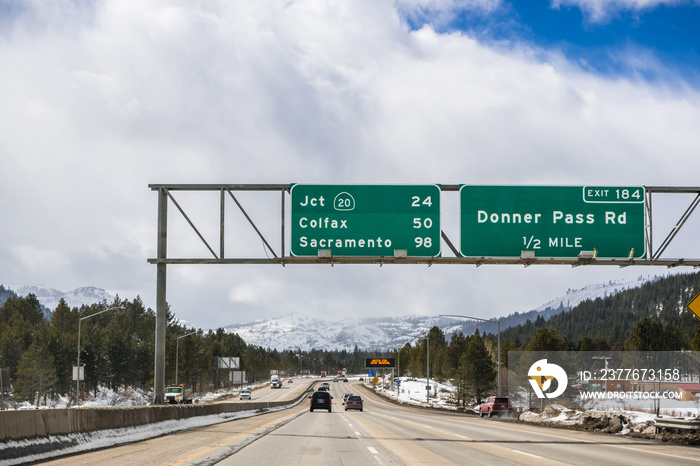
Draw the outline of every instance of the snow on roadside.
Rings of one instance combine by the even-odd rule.
[[[655,432],[655,414],[631,411],[585,411],[573,410],[557,405],[546,406],[542,413],[536,413],[529,411],[522,412],[518,419],[522,422],[530,424],[552,427],[562,427],[622,435],[628,435],[633,432],[652,436]]]
[[[254,416],[264,413],[274,412],[290,408],[307,399],[305,394],[297,400],[286,405],[278,407],[216,414],[218,415],[201,416],[180,420],[173,420],[122,429],[116,429],[97,431],[89,433],[53,436],[0,443],[0,457],[3,465],[12,465],[45,460],[52,457],[68,455],[121,444],[140,441],[176,432]],[[29,453],[17,458],[8,458],[15,451],[23,452],[46,450],[52,450],[41,453]]]
[[[396,399],[403,403],[408,403],[423,406],[430,406],[439,407],[443,409],[455,410],[459,409],[450,402],[454,388],[449,382],[438,382],[432,379],[430,381],[430,397],[428,401],[427,385],[427,381],[424,377],[423,379],[405,379],[400,381],[400,387],[398,393],[396,384],[392,391],[390,387],[390,383],[388,379],[383,383],[379,383],[375,390],[387,397]],[[369,378],[365,378],[365,384],[371,384]]]
[[[655,415],[648,412],[630,410],[629,407],[617,406],[612,410],[599,411],[593,410],[573,410],[557,405],[550,405],[541,413],[526,411],[521,413],[518,419],[522,422],[539,425],[589,430],[625,435],[632,433],[647,435],[653,435],[655,431]],[[399,393],[396,386],[391,390],[388,378],[376,384],[375,391],[386,397],[396,399],[402,403],[456,410],[456,406],[450,402],[454,387],[448,383],[441,383],[431,380],[431,401],[427,403],[426,386],[426,379],[410,379],[401,381]],[[688,406],[682,405],[688,412],[682,411],[690,417],[697,417],[697,407],[695,403],[689,402]],[[670,415],[677,414],[681,404],[667,407],[668,412],[661,413]],[[371,379],[365,378],[365,385],[372,389]],[[474,413],[478,413],[478,409],[469,409]]]

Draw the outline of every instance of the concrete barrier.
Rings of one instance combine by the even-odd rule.
[[[249,410],[257,410],[287,405],[290,401],[272,402],[224,403],[205,405],[175,405],[128,407],[82,408],[9,411],[0,411],[0,442],[50,436],[92,432],[101,430],[125,428],[172,420],[180,420],[194,417]]]
[[[230,402],[202,405],[169,405],[126,407],[81,408],[47,409],[11,411],[0,411],[0,442],[79,433],[85,433],[109,429],[127,428],[165,421],[186,419],[195,417],[242,411],[266,409],[291,404],[294,400],[269,402]],[[309,385],[307,392],[313,386],[314,382]]]

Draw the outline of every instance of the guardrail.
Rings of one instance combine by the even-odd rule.
[[[661,417],[656,417],[655,419],[656,433],[658,433],[663,429],[671,429],[688,430],[695,431],[700,430],[700,419],[667,418]]]

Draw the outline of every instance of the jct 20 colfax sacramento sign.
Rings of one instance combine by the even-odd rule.
[[[291,187],[291,203],[292,237],[291,254],[295,256],[319,256],[319,250],[330,250],[332,256],[394,256],[397,250],[406,251],[406,257],[434,257],[439,255],[441,246],[440,237],[440,188],[436,185],[309,185],[297,184]]]

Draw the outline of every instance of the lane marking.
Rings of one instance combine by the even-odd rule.
[[[233,442],[239,439],[252,434],[273,425],[280,423],[300,414],[298,413],[294,413],[287,416],[270,422],[249,431],[238,435],[227,440],[219,443],[213,446],[192,454],[186,457],[171,463],[167,466],[176,466],[209,452]]]
[[[642,451],[646,453],[686,460],[698,461],[698,459],[685,456],[668,453],[660,452],[653,449],[653,445],[649,445],[649,449],[645,448],[641,449],[637,447],[606,443],[602,444],[598,441],[582,439],[575,436],[576,431],[572,431],[572,436],[557,435],[536,431],[537,427],[535,426],[527,426],[529,427],[533,427],[533,430],[525,429],[516,429],[500,426],[488,426],[491,428],[506,430],[522,433],[529,432],[548,437],[563,439],[571,441],[572,440],[593,445],[598,445],[601,447],[607,447],[638,452]],[[584,432],[590,434],[595,435],[595,432]],[[648,446],[646,444],[639,446]]]
[[[595,445],[600,444],[600,441],[583,439],[579,437],[575,436],[576,431],[572,431],[572,436],[559,435],[538,431],[540,428],[536,426],[527,426],[533,429],[516,429],[508,427],[496,425],[489,425],[489,428],[516,432],[521,434],[530,433],[547,437],[569,440],[574,440],[577,442]],[[645,448],[641,449],[637,447],[618,444],[603,443],[600,447],[607,447],[638,452],[642,451],[646,453],[686,460],[697,461],[699,459],[685,456],[662,452],[654,450],[652,444],[650,449]],[[381,414],[375,413],[375,415],[388,419],[397,419]],[[401,421],[412,424],[421,425],[416,422],[404,419]],[[476,427],[477,420],[468,423],[472,426]],[[440,429],[439,430],[453,435],[457,435]],[[474,440],[476,442],[484,442],[484,440]],[[592,431],[590,434],[595,435]],[[468,440],[473,440],[467,437]],[[493,442],[499,442],[494,440]]]
[[[522,451],[514,449],[512,449],[512,451],[518,453],[528,456],[541,459],[542,458],[544,457],[540,456]]]
[[[378,452],[374,447],[368,446],[367,448],[371,453],[376,455],[377,453],[378,455]]]
[[[362,435],[359,431],[355,431],[355,435],[359,437],[363,436]]]
[[[485,443],[489,440],[475,440],[463,435],[444,430],[443,428],[430,426],[409,420],[393,418],[393,422],[397,421],[409,425],[413,425],[420,429],[424,429],[425,432],[432,431],[443,438],[457,437],[461,439],[472,441],[473,445],[468,445],[469,448],[504,459],[519,462],[524,462],[524,464],[531,464],[529,460],[521,459],[516,459],[516,453],[537,459],[537,464],[566,464],[554,459],[535,455],[511,448],[510,446],[500,445],[500,441],[494,441],[494,446],[486,446]],[[392,419],[388,416],[378,414],[377,417],[388,419]]]

